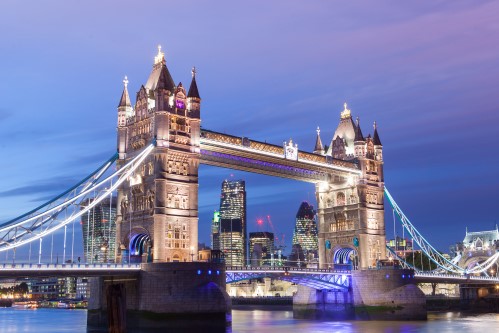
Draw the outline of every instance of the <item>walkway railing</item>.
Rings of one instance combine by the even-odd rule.
[[[255,272],[260,271],[283,272],[292,272],[313,273],[318,274],[318,273],[341,274],[351,274],[350,270],[321,269],[315,268],[303,268],[283,266],[273,266],[275,267],[267,266],[259,266],[255,267],[245,266],[226,266],[226,271],[253,271]]]
[[[99,270],[103,269],[136,270],[140,270],[141,266],[140,264],[102,263],[86,264],[87,263],[57,264],[46,264],[24,263],[12,264],[4,263],[0,265],[0,270],[4,269],[5,270],[67,270],[90,269],[94,269]]]

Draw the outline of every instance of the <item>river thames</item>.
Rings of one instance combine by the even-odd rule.
[[[226,329],[226,333],[238,332],[277,333],[306,332],[339,332],[388,333],[403,332],[434,332],[442,333],[451,332],[465,332],[469,333],[476,332],[494,332],[499,326],[499,314],[467,314],[456,312],[441,312],[429,313],[427,321],[414,321],[410,322],[392,321],[319,321],[294,319],[292,310],[232,310],[233,326]],[[61,333],[65,332],[80,333],[87,332],[86,325],[87,310],[48,309],[37,309],[33,310],[25,309],[0,308],[0,332],[5,333],[32,332],[43,333]],[[193,330],[187,326],[183,329],[175,328],[170,332],[202,332],[202,330]],[[135,330],[128,333],[141,333]]]

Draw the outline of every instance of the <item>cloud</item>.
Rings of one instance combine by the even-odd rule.
[[[51,178],[36,182],[33,184],[18,187],[3,191],[0,192],[0,197],[28,196],[35,197],[34,201],[38,201],[42,200],[47,196],[40,197],[38,196],[45,195],[53,195],[52,197],[56,196],[56,195],[65,191],[78,182],[78,179],[74,177],[68,177],[58,176]]]

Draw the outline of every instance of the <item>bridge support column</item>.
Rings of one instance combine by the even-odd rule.
[[[351,290],[341,290],[337,289],[329,290],[319,290],[304,286],[298,285],[297,291],[293,297],[293,314],[295,318],[316,319],[331,319],[344,320],[355,319],[355,313],[353,305],[353,297]]]
[[[424,294],[416,285],[414,279],[414,271],[402,269],[388,269],[384,270],[361,270],[352,272],[352,287],[354,303],[356,310],[357,319],[403,320],[426,320],[427,316],[426,307],[426,298]]]
[[[222,328],[231,323],[231,306],[230,299],[225,290],[225,269],[223,264],[195,262],[185,263],[158,263],[142,264],[141,271],[138,276],[126,278],[94,278],[91,283],[91,295],[88,312],[87,323],[89,329],[102,329],[108,327],[107,314],[108,310],[105,293],[109,285],[121,282],[126,290],[126,327],[131,330],[149,330],[159,331],[182,330],[182,328],[205,327],[218,327]]]

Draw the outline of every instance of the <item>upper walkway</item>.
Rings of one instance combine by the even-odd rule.
[[[294,144],[286,145],[286,152],[284,147],[254,140],[202,129],[200,140],[201,163],[216,166],[245,171],[315,183],[322,182],[344,182],[348,175],[361,173],[357,164],[352,161],[345,161],[299,150]]]

